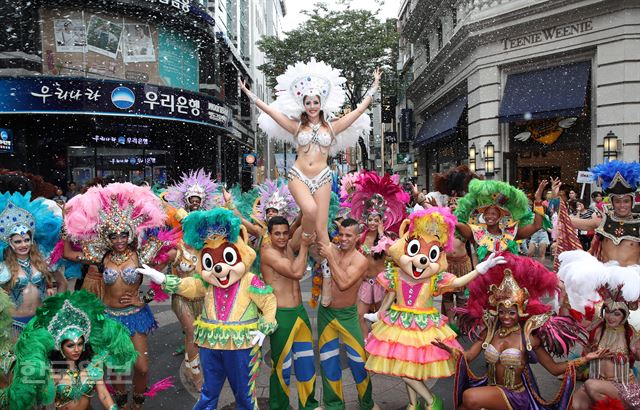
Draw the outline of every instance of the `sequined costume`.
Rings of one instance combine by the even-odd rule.
[[[160,199],[146,186],[138,186],[128,183],[113,183],[104,187],[96,186],[73,198],[66,204],[69,208],[65,215],[65,229],[70,240],[81,244],[82,251],[78,260],[98,266],[102,272],[104,300],[110,302],[105,311],[106,316],[126,326],[131,337],[145,337],[158,326],[146,301],[138,299],[138,290],[142,283],[142,277],[135,269],[141,266],[162,264],[169,262],[169,252],[176,246],[177,236],[176,232],[165,229],[166,216]],[[142,406],[146,398],[144,394],[147,388],[147,356],[140,356],[134,365],[133,401],[135,406]],[[121,382],[114,383],[116,391],[116,403],[123,407],[128,401],[127,387]],[[120,295],[124,295],[125,291],[137,296],[127,304],[113,300]],[[124,250],[117,250],[112,241],[112,237],[123,238]],[[146,352],[139,351],[140,355]]]
[[[44,260],[52,251],[57,241],[62,224],[62,219],[55,214],[41,199],[31,200],[31,193],[22,194],[6,192],[0,195],[0,286],[6,290],[12,300],[16,310],[20,310],[23,303],[23,297],[25,290],[36,290],[39,297],[39,304],[45,299],[47,287],[53,287],[53,278],[50,272],[50,268]],[[8,245],[12,236],[29,234],[32,243],[26,259],[17,257],[14,250]],[[14,316],[14,329],[17,335],[32,316]],[[38,258],[41,262],[37,267],[32,258]],[[13,268],[19,271],[12,273]]]
[[[456,407],[462,404],[465,391],[484,386],[493,386],[499,389],[506,406],[515,409],[566,409],[570,406],[575,387],[576,367],[573,362],[566,363],[562,386],[554,398],[548,401],[542,398],[530,365],[537,362],[536,347],[556,356],[568,354],[570,348],[577,343],[584,345],[586,341],[586,332],[572,319],[552,315],[551,307],[541,303],[541,296],[556,295],[558,282],[556,275],[534,259],[514,255],[508,252],[502,252],[507,264],[495,267],[469,284],[469,298],[466,307],[455,309],[460,329],[475,343],[481,343],[487,365],[487,373],[480,377],[471,371],[464,354],[458,357],[455,382],[454,403]],[[515,309],[519,318],[511,328],[504,328],[497,311],[501,308]],[[497,347],[509,333],[519,334],[518,344],[499,351]],[[533,346],[533,335],[540,341],[538,346]]]
[[[0,405],[3,409],[18,410],[48,405],[54,403],[58,408],[94,394],[96,383],[102,382],[106,368],[111,372],[121,372],[132,365],[137,355],[126,329],[120,324],[103,316],[104,305],[93,295],[85,291],[78,291],[72,294],[67,292],[46,299],[34,318],[24,329],[16,345],[16,363],[12,383],[8,388],[0,391]],[[93,353],[83,367],[68,368],[62,371],[54,386],[53,370],[50,356],[55,352],[61,355],[62,345],[67,340],[77,342],[82,339],[84,347],[90,345]],[[62,355],[63,359],[69,361]]]

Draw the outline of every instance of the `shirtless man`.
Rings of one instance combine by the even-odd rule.
[[[611,201],[613,210],[606,211],[603,216],[594,215],[591,219],[582,219],[577,216],[570,218],[573,226],[580,230],[595,230],[599,240],[599,247],[593,246],[595,256],[602,262],[616,261],[621,267],[640,264],[640,237],[637,232],[640,227],[640,218],[632,212],[634,201],[633,193],[623,195],[617,194],[610,194]]]
[[[637,162],[627,163],[619,161],[609,161],[591,168],[595,179],[602,187],[605,195],[609,196],[611,203],[610,209],[605,209],[602,214],[594,214],[591,219],[582,219],[578,216],[570,217],[571,226],[580,230],[595,230],[596,234],[589,250],[590,255],[585,252],[575,253],[569,257],[574,262],[581,260],[586,264],[602,262],[604,270],[610,265],[617,265],[616,270],[624,270],[629,272],[630,277],[635,277],[640,261],[640,215],[634,213],[633,209],[640,171],[640,166]],[[630,310],[637,310],[637,303],[629,303]],[[567,307],[568,300],[564,299],[562,315]],[[562,262],[564,253],[559,256]],[[561,263],[560,270],[564,269]],[[556,197],[558,192],[554,190]]]
[[[287,220],[281,216],[274,216],[269,219],[267,228],[271,241],[263,246],[261,252],[260,270],[265,280],[272,288],[277,300],[276,319],[279,327],[270,337],[272,365],[272,372],[270,380],[269,409],[289,409],[289,390],[292,364],[297,378],[298,409],[318,409],[318,402],[315,398],[315,369],[312,332],[309,317],[302,303],[299,282],[305,273],[309,246],[316,238],[301,236],[299,251],[296,257],[290,245],[290,228]]]
[[[323,386],[323,399],[326,410],[336,410],[345,408],[341,379],[342,373],[339,350],[339,337],[342,337],[347,353],[348,361],[357,389],[360,408],[366,410],[377,408],[372,399],[372,389],[369,376],[365,368],[366,357],[364,349],[364,343],[356,306],[360,284],[367,271],[369,261],[355,249],[358,238],[358,222],[350,218],[343,220],[339,228],[339,243],[337,247],[332,244],[318,244],[319,252],[322,257],[326,258],[330,269],[330,277],[332,281],[332,302],[326,307],[321,305],[318,310],[318,328],[321,371]]]

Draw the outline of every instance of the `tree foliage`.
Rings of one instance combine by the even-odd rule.
[[[367,10],[358,10],[330,11],[324,3],[316,3],[311,11],[304,11],[310,18],[294,30],[287,32],[285,38],[279,39],[273,36],[264,37],[258,43],[258,47],[266,55],[266,63],[258,67],[267,75],[271,88],[276,86],[276,77],[284,72],[288,66],[298,61],[308,61],[313,57],[341,70],[347,81],[346,88],[347,97],[352,109],[361,101],[366,91],[372,82],[372,74],[375,67],[382,67],[385,71],[382,84],[384,94],[396,94],[396,66],[398,39],[395,20],[379,21],[372,12]]]

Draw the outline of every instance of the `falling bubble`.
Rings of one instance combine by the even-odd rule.
[[[528,121],[532,119],[532,113],[530,112],[526,112],[523,114],[523,118]]]

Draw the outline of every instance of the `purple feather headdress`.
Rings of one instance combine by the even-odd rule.
[[[277,210],[279,215],[287,219],[289,223],[293,222],[300,212],[296,203],[286,184],[270,180],[266,180],[264,183],[258,186],[259,197],[260,199],[256,209],[259,220],[266,221],[266,210],[272,208]]]
[[[224,199],[220,193],[218,184],[211,179],[211,174],[202,169],[199,169],[195,171],[191,171],[187,174],[184,172],[179,183],[168,187],[165,199],[173,208],[183,208],[188,205],[188,199],[195,196],[201,198],[201,210],[209,210],[215,207],[224,205]]]

